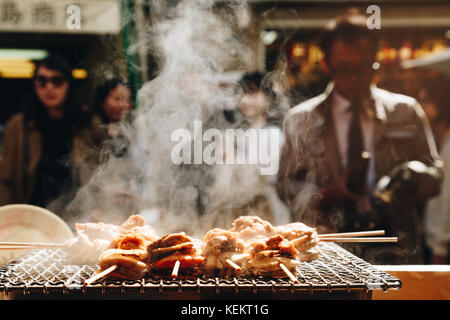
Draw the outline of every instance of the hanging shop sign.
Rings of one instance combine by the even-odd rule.
[[[22,0],[0,0],[0,32],[40,32],[63,33],[118,33],[120,29],[120,21],[119,0]]]

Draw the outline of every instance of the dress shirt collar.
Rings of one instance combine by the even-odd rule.
[[[332,97],[332,104],[334,111],[335,112],[340,113],[344,113],[349,111],[351,105],[351,101],[346,98],[342,95],[336,90],[333,90]]]
[[[339,113],[344,113],[350,111],[351,105],[352,105],[352,101],[348,99],[341,94],[334,88],[331,95],[331,100],[334,112]],[[362,116],[368,119],[373,119],[375,115],[374,107],[372,106],[370,97],[362,98],[359,102],[362,112]]]

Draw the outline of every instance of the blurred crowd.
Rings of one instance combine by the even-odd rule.
[[[449,263],[450,222],[450,184],[448,173],[450,162],[450,83],[447,75],[431,71],[393,69],[379,76],[373,69],[377,40],[359,27],[358,23],[348,17],[334,23],[325,33],[321,45],[325,53],[323,75],[305,87],[291,82],[288,92],[274,86],[273,75],[265,72],[248,72],[238,82],[243,91],[235,109],[224,111],[225,118],[231,123],[244,118],[246,126],[255,128],[276,127],[285,135],[281,153],[280,171],[275,181],[270,181],[289,212],[291,221],[304,221],[324,231],[352,231],[382,228],[401,239],[396,252],[386,252],[386,246],[372,245],[347,248],[371,262],[382,263]],[[26,203],[48,208],[55,199],[64,204],[70,203],[79,187],[87,182],[97,167],[110,156],[121,157],[127,152],[127,142],[121,134],[119,123],[132,121],[134,107],[131,88],[126,79],[111,76],[99,84],[91,101],[86,103],[81,92],[73,80],[69,63],[62,56],[52,55],[37,62],[28,97],[18,113],[9,118],[2,135],[0,166],[0,205]],[[288,99],[289,110],[280,110],[280,95]],[[313,88],[315,98],[304,95]],[[386,260],[379,258],[381,251]]]
[[[118,134],[114,127],[119,121],[126,120],[132,107],[131,90],[126,81],[118,77],[109,78],[99,85],[92,103],[88,106],[83,99],[83,94],[76,85],[72,75],[72,67],[64,57],[56,54],[37,62],[29,94],[25,98],[20,110],[9,119],[4,130],[2,140],[2,152],[0,166],[0,204],[25,203],[47,208],[55,199],[61,199],[60,204],[68,204],[73,197],[77,187],[85,183],[89,176],[102,161],[102,155],[105,151],[105,145],[115,149],[116,143],[110,143]],[[119,156],[120,151],[116,151]]]

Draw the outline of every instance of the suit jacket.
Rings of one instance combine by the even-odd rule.
[[[321,211],[317,204],[321,201],[317,189],[325,186],[344,172],[341,162],[331,110],[330,96],[334,88],[331,82],[325,92],[290,109],[286,116],[284,124],[285,142],[281,156],[278,177],[277,190],[280,197],[289,207],[294,221],[304,221],[309,224],[332,231],[339,223],[335,221],[336,217]],[[410,161],[420,161],[427,167],[419,175],[417,192],[413,198],[423,201],[439,193],[442,176],[442,166],[428,121],[423,110],[415,99],[371,86],[369,101],[375,120],[375,168],[376,182],[382,177],[392,175],[396,168]],[[404,221],[404,217],[397,221],[399,226],[412,223]],[[414,226],[409,226],[405,229],[410,229]]]

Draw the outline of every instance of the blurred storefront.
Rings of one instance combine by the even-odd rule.
[[[33,68],[32,60],[41,58],[51,52],[57,52],[67,57],[74,65],[74,74],[87,89],[87,96],[97,78],[110,71],[125,73],[137,89],[140,83],[154,77],[157,71],[153,59],[143,46],[132,46],[138,41],[142,43],[145,26],[151,24],[149,14],[150,0],[0,0],[0,126],[18,109],[18,99],[28,87]],[[246,0],[253,14],[246,38],[255,55],[253,69],[270,71],[281,68],[287,71],[288,83],[300,95],[294,99],[301,100],[313,96],[322,91],[327,80],[321,65],[322,53],[317,44],[319,34],[328,21],[353,6],[368,15],[367,8],[374,4],[380,8],[381,28],[377,31],[383,41],[378,56],[378,84],[395,91],[414,95],[418,85],[416,68],[405,70],[401,68],[401,62],[443,51],[450,47],[450,7],[447,0],[380,0],[375,3],[369,0],[287,0],[281,1],[259,0]],[[133,64],[140,69],[134,73],[129,71]],[[216,3],[227,5],[233,1],[219,1]]]
[[[282,62],[287,68],[290,88],[298,88],[299,100],[313,96],[322,91],[326,81],[321,65],[322,53],[317,44],[320,32],[329,20],[353,7],[370,17],[373,12],[367,10],[370,5],[377,5],[380,10],[381,29],[375,30],[381,38],[381,46],[378,56],[378,63],[374,67],[378,69],[378,82],[380,86],[385,87],[391,90],[415,96],[419,84],[417,80],[417,70],[413,69],[404,70],[400,67],[402,61],[421,57],[444,51],[450,46],[450,8],[448,0],[432,0],[422,1],[412,0],[354,1],[320,0],[316,1],[265,1],[249,0],[256,19],[254,25],[260,32],[255,45],[257,56],[257,69],[275,70]]]
[[[11,115],[19,110],[20,101],[24,94],[30,87],[30,82],[34,69],[34,61],[45,58],[51,53],[56,53],[66,57],[74,66],[73,75],[83,87],[91,87],[97,75],[111,68],[123,68],[123,50],[120,36],[121,26],[121,15],[120,0],[57,0],[0,0],[0,125],[4,123]]]

